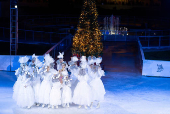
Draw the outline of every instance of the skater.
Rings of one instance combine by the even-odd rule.
[[[17,78],[17,80],[14,85],[13,88],[13,98],[16,102],[18,95],[19,87],[21,86],[22,76],[23,76],[25,72],[24,71],[25,66],[26,66],[29,59],[26,55],[25,57],[20,57],[18,62],[20,63],[20,67],[16,70],[15,69],[15,74]]]
[[[71,61],[68,62],[69,66],[68,69],[71,73],[70,78],[72,79],[71,83],[72,81],[71,86],[72,91],[74,91],[75,88],[78,82],[78,80],[76,76],[78,75],[76,74],[78,69],[78,65],[77,64],[78,58],[76,56],[72,56],[74,57],[71,57]]]
[[[92,96],[91,93],[91,89],[87,82],[88,81],[88,77],[89,77],[86,69],[87,67],[86,58],[84,55],[81,59],[80,67],[78,71],[78,75],[77,76],[79,81],[74,91],[73,98],[73,103],[77,104],[80,106],[77,108],[80,108],[82,107],[83,104],[86,110],[88,105],[89,106],[92,101],[91,96]]]
[[[100,101],[103,101],[104,100],[104,96],[106,92],[105,93],[105,89],[101,79],[101,76],[104,76],[104,71],[101,69],[100,64],[102,60],[101,56],[100,58],[98,58],[94,60],[96,63],[96,65],[91,66],[91,70],[89,71],[89,75],[91,78],[90,87],[91,85],[92,93],[92,99],[93,101],[97,101],[97,107],[95,108],[100,108]],[[93,102],[92,102],[90,106],[90,108],[92,108]]]
[[[43,65],[42,64],[39,60],[37,55],[36,57],[34,53],[32,56],[32,60],[30,64],[29,65],[31,72],[32,76],[33,74],[32,86],[34,91],[35,101],[35,105],[37,106],[41,105],[39,103],[38,97],[39,99],[39,95],[40,83],[41,83],[40,78],[40,74],[38,74],[38,72],[39,68]]]
[[[54,74],[53,70],[51,70],[50,65],[50,64],[54,62],[54,59],[48,54],[46,54],[44,58],[45,58],[45,63],[44,61],[45,67],[46,70],[42,70],[41,74],[43,78],[43,80],[40,86],[39,95],[39,103],[41,103],[43,108],[46,106],[44,105],[48,105],[48,108],[50,108],[50,94],[52,86],[52,77]]]
[[[57,75],[53,75],[52,79],[52,83],[53,83],[52,89],[50,93],[50,104],[54,110],[55,107],[58,108],[58,105],[61,105],[61,84],[59,80],[60,75],[58,73]]]
[[[63,82],[64,77],[68,76],[67,65],[68,64],[64,61],[62,64],[62,69],[59,70],[60,78],[61,85]]]
[[[71,84],[70,79],[67,75],[65,78],[64,76],[64,82],[63,80],[64,83],[62,85],[62,101],[63,107],[67,106],[69,109],[69,103],[73,102],[72,101],[72,92],[70,86],[71,88]]]
[[[17,101],[17,105],[20,107],[25,108],[25,107],[30,108],[34,105],[35,101],[34,97],[34,93],[33,89],[31,85],[32,76],[30,72],[30,70],[28,66],[25,66],[24,71],[25,72],[22,76],[22,79],[20,87],[18,93]]]

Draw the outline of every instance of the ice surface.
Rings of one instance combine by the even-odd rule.
[[[170,112],[170,78],[165,78],[147,77],[143,77],[136,73],[126,73],[106,72],[106,77],[102,77],[103,82],[105,86],[106,92],[105,99],[101,104],[101,109],[95,109],[96,103],[94,103],[95,106],[91,109],[89,109],[85,110],[84,107],[80,109],[76,108],[79,106],[73,104],[68,108],[62,108],[60,105],[59,109],[48,109],[47,107],[43,108],[39,107],[32,107],[31,109],[27,109],[19,108],[13,100],[12,97],[12,87],[16,79],[14,72],[8,72],[0,71],[0,114],[169,114]]]
[[[43,108],[39,107],[32,107],[31,109],[27,109],[19,108],[16,104],[12,99],[12,87],[16,79],[14,72],[10,73],[11,72],[5,72],[1,71],[0,74],[0,114],[170,114],[170,78],[146,77],[141,76],[140,71],[139,61],[138,54],[138,50],[135,43],[125,42],[105,42],[105,48],[103,56],[103,60],[104,66],[106,72],[106,76],[102,78],[106,91],[105,100],[101,104],[101,109],[95,109],[96,103],[92,109],[85,110],[84,108],[78,109],[76,105],[71,105],[70,108],[62,108],[60,105],[59,109],[48,109],[47,107]]]

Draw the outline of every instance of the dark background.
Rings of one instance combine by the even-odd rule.
[[[110,14],[119,15],[123,15],[142,16],[155,16],[168,17],[170,16],[169,13],[170,7],[169,9],[170,3],[170,1],[168,0],[142,0],[145,1],[149,1],[147,2],[139,2],[141,0],[136,0],[138,2],[134,2],[135,0],[129,0],[128,4],[123,2],[121,3],[109,2],[105,2],[108,0],[96,0],[98,11],[100,15],[112,15]],[[56,14],[70,14],[79,15],[81,10],[82,6],[84,0],[20,0],[18,1],[19,5],[19,14],[22,15],[35,15]],[[9,10],[9,0],[0,0],[1,4],[1,12],[2,16],[9,16],[9,14],[7,13]],[[155,1],[159,1],[160,2],[155,2]]]

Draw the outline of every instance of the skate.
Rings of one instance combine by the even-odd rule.
[[[48,110],[50,107],[50,105],[48,105]]]
[[[67,108],[69,108],[69,103],[67,103]]]
[[[45,106],[45,104],[43,104],[42,107],[43,109]]]
[[[81,106],[80,104],[78,108],[79,108],[80,110]]]
[[[93,105],[93,101],[90,106],[91,109]]]
[[[40,106],[40,104],[38,102],[36,106]]]
[[[99,102],[96,108],[100,108],[100,104]]]
[[[65,104],[66,106],[65,102],[62,106],[65,108]]]
[[[26,107],[29,109],[32,107],[30,106]]]
[[[87,109],[87,107],[88,106],[84,105],[85,109]]]
[[[52,109],[54,109],[54,105],[53,104]]]
[[[56,109],[58,109],[58,105],[57,104]]]

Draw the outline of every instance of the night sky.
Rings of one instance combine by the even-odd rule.
[[[22,15],[28,14],[31,15],[37,15],[56,14],[71,14],[78,15],[80,14],[83,2],[83,0],[74,0],[74,3],[73,0],[19,0],[19,4],[18,6],[19,10],[19,14]],[[141,5],[141,6],[129,3],[128,5],[120,5],[116,4],[116,5],[112,3],[108,3],[103,1],[104,4],[102,6],[102,0],[101,2],[97,2],[97,6],[99,14],[100,15],[112,15],[110,14],[118,15],[122,15],[141,16],[156,16],[169,17],[169,15],[168,11],[170,10],[169,5],[170,5],[170,1],[168,0],[161,0],[161,5],[145,5],[147,6]],[[9,5],[8,1],[10,0],[0,0],[1,1],[2,1],[1,5],[2,11],[5,10],[9,10]],[[125,7],[129,7],[130,8],[125,8]],[[8,14],[7,12],[6,16]]]

